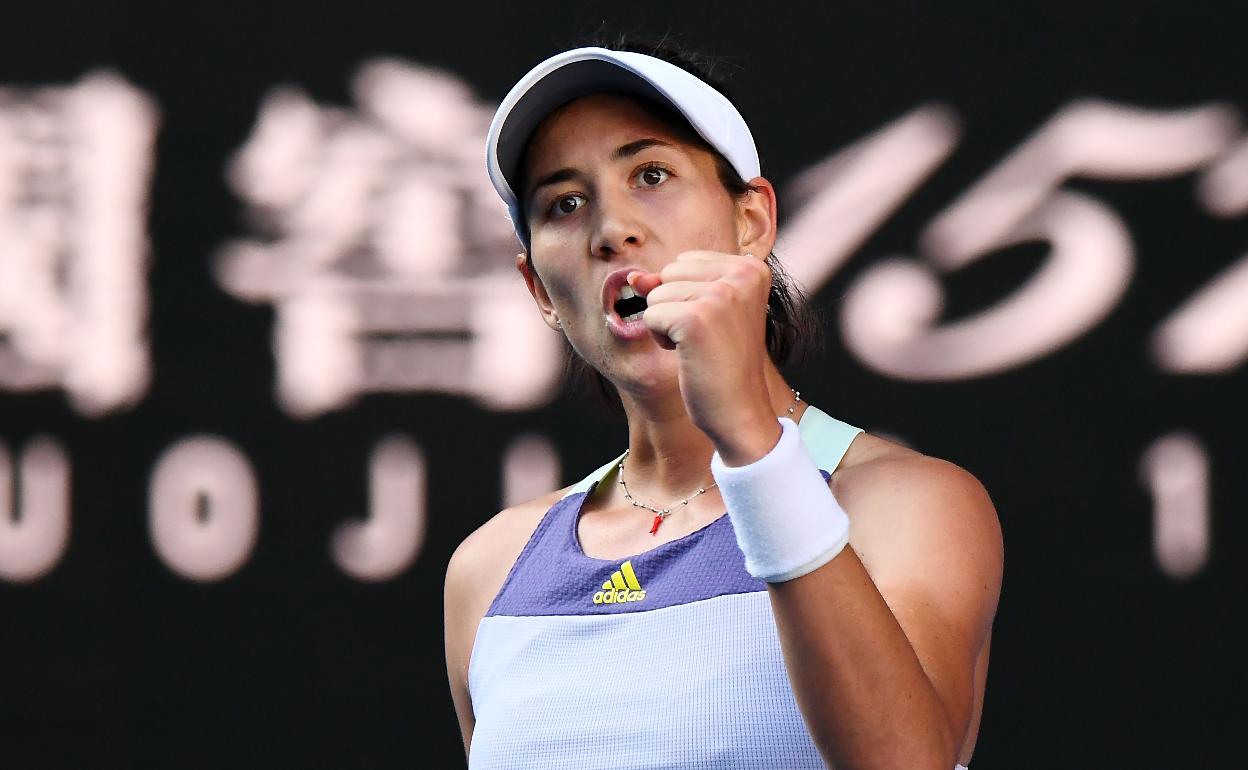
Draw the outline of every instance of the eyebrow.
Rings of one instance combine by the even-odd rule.
[[[611,160],[619,160],[633,156],[644,150],[654,146],[669,147],[674,146],[670,143],[654,138],[643,138],[618,147],[611,155]]]
[[[616,161],[631,157],[651,147],[674,147],[671,143],[651,137],[641,139],[621,145],[611,153],[611,160]],[[530,199],[542,187],[567,181],[577,176],[578,172],[575,168],[567,167],[552,172],[538,179],[528,194]]]

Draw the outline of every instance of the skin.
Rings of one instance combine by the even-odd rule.
[[[750,181],[757,191],[735,199],[720,184],[711,154],[686,141],[627,98],[605,94],[582,97],[544,121],[530,145],[526,177],[536,183],[559,171],[556,182],[528,191],[532,262],[522,253],[515,261],[545,321],[619,389],[629,427],[628,485],[636,498],[657,502],[678,499],[708,482],[711,453],[718,450],[728,465],[747,465],[770,451],[781,433],[775,418],[794,404],[788,384],[766,354],[763,329],[770,274],[762,259],[775,243],[777,215],[773,186],[761,177]],[[949,768],[969,761],[976,737],[1004,556],[997,514],[982,485],[966,470],[868,434],[858,435],[828,483],[851,518],[850,546],[822,567],[800,578],[768,587],[785,661],[805,721],[826,762],[838,768]],[[474,725],[466,672],[477,627],[518,555],[547,509],[565,493],[560,491],[499,513],[464,541],[451,559],[446,580],[447,671],[467,751]],[[634,555],[708,525],[725,510],[716,490],[699,496],[649,536],[650,515],[631,506],[614,484],[586,504],[577,529],[585,553],[605,560]],[[649,304],[644,317],[650,336],[622,341],[604,325],[601,292],[604,276],[622,268]]]

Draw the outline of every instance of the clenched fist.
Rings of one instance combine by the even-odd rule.
[[[765,261],[751,255],[737,255],[706,251],[686,251],[657,273],[636,271],[628,275],[628,283],[648,301],[643,321],[661,346],[677,351],[680,392],[693,423],[709,436],[727,465],[745,465],[768,453],[778,438],[780,429],[769,401],[764,372],[768,357],[765,341],[767,304],[771,283],[771,272]]]

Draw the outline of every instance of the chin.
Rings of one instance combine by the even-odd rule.
[[[609,371],[602,372],[618,390],[637,394],[660,393],[679,388],[677,352],[660,348],[657,343],[651,342],[644,351],[629,352],[615,357]]]

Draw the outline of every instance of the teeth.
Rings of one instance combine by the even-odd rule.
[[[646,305],[644,298],[630,286],[626,283],[619,286],[614,304],[616,312],[621,314],[621,320],[626,323],[633,322],[640,322],[643,318]],[[634,310],[629,315],[622,315],[630,310]]]

